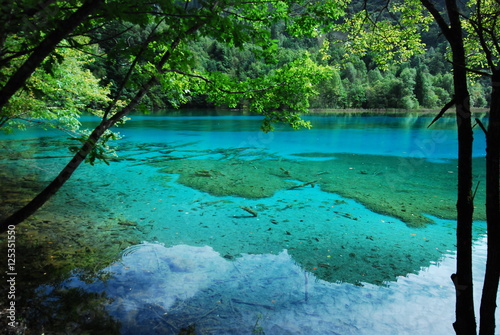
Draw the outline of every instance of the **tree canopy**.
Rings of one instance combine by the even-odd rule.
[[[45,4],[25,0],[10,4],[2,8],[3,27],[0,31],[0,82],[3,86],[2,100],[9,95],[11,84],[18,85],[22,77],[7,81],[13,74],[26,76],[28,72],[20,65],[35,64],[33,60],[50,40],[54,49],[41,60],[35,76],[44,76],[44,97],[57,94],[48,90],[64,85],[70,98],[70,84],[87,81],[87,86],[78,88],[81,93],[78,109],[68,106],[61,119],[74,123],[63,125],[74,129],[78,112],[103,109],[106,91],[113,102],[123,103],[132,100],[138,89],[156,69],[154,64],[176,38],[180,38],[159,77],[161,83],[150,88],[135,108],[145,111],[162,108],[226,106],[250,109],[255,112],[274,109],[294,111],[289,119],[293,127],[308,126],[299,121],[298,114],[307,112],[308,108],[397,108],[402,109],[439,108],[448,102],[452,94],[451,64],[440,56],[447,50],[444,40],[428,36],[438,36],[437,28],[415,4],[391,4],[384,15],[375,17],[368,14],[370,5],[363,6],[363,2],[355,1],[349,4],[340,2],[255,2],[199,3],[195,1],[180,2],[164,1],[156,4],[142,3],[88,1],[81,5],[66,1],[56,1]],[[20,126],[19,118],[34,120],[54,120],[56,106],[30,107],[43,91],[29,83],[22,85],[24,91],[12,99],[9,107],[0,109],[0,125]],[[486,108],[488,87],[483,79],[471,78],[471,105]],[[72,75],[79,81],[49,83],[56,71],[62,71],[62,62],[69,54],[73,50],[74,65]],[[285,80],[306,81],[311,85],[294,85],[305,91],[296,95],[276,94],[286,86]],[[268,130],[273,122],[284,121],[269,112],[264,127]],[[345,7],[351,14],[343,25],[338,23]],[[300,66],[304,71],[284,78],[286,67],[289,75]],[[291,96],[303,99],[300,103],[285,100]],[[410,24],[410,17],[426,25]],[[25,105],[15,107],[15,99]],[[476,52],[477,63],[483,53]],[[467,43],[471,48],[476,38]],[[369,28],[375,22],[377,29]]]

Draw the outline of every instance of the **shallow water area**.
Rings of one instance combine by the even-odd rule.
[[[193,115],[134,116],[120,131],[125,138],[115,144],[119,156],[110,159],[111,165],[81,166],[59,193],[18,231],[27,247],[34,248],[45,258],[38,269],[26,277],[37,293],[40,310],[39,324],[76,332],[79,328],[99,329],[98,322],[121,334],[179,333],[183,329],[203,334],[403,334],[449,334],[453,318],[454,292],[449,276],[453,271],[455,243],[453,212],[456,174],[454,124],[447,120],[433,132],[424,130],[430,118],[398,117],[310,117],[314,129],[293,132],[281,127],[269,134],[258,132],[260,117],[231,115]],[[66,137],[34,130],[18,135],[24,141],[11,141],[2,134],[1,169],[4,180],[0,211],[6,213],[38,191],[56,175],[69,158],[68,151],[59,145]],[[484,256],[484,223],[478,222],[475,232],[478,268]],[[87,311],[87,321],[59,308],[61,301],[67,301],[72,296],[72,307]],[[480,166],[485,143],[476,142],[476,164]]]
[[[234,261],[227,260],[211,248],[179,245],[168,248],[159,244],[144,243],[126,250],[120,261],[102,271],[111,275],[104,281],[99,281],[89,285],[74,278],[65,283],[64,289],[83,287],[92,292],[105,291],[111,300],[107,308],[108,314],[121,321],[121,334],[150,334],[153,328],[156,333],[176,334],[179,329],[188,329],[190,325],[203,334],[327,334],[452,334],[454,289],[449,278],[455,267],[455,260],[453,255],[414,274],[399,278],[385,286],[337,284],[321,280],[297,265],[285,250],[277,255],[262,254],[256,255],[246,254]],[[486,252],[485,241],[481,240],[475,245],[475,256],[477,264],[484,261]],[[484,274],[482,266],[476,266],[475,271],[478,277]],[[476,289],[476,296],[480,295],[480,289]],[[480,281],[475,282],[476,287],[480,287]],[[45,288],[49,294],[52,288]]]

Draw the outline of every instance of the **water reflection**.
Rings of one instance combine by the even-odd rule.
[[[144,243],[126,250],[122,259],[102,271],[110,275],[109,279],[101,280],[89,285],[74,278],[65,284],[65,289],[83,288],[87,292],[95,293],[104,292],[111,302],[106,308],[107,312],[121,323],[121,334],[151,334],[153,330],[157,333],[168,334],[177,334],[183,329],[208,334],[411,334],[452,334],[454,290],[448,275],[454,271],[455,258],[451,255],[438,264],[432,265],[416,274],[398,278],[396,282],[384,287],[367,284],[360,286],[330,283],[320,280],[294,263],[286,250],[277,255],[245,255],[233,260],[226,259],[209,247],[191,247],[183,244],[168,248],[158,244]],[[485,241],[481,240],[475,246],[475,258],[482,259],[485,254]],[[476,265],[478,278],[482,277],[480,265]]]

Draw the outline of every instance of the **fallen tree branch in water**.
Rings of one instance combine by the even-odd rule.
[[[245,206],[240,206],[240,208],[251,214],[255,217],[259,216],[258,215],[258,213],[250,208]]]
[[[301,184],[289,187],[287,190],[292,190],[304,187],[310,185],[312,186],[310,187],[314,187],[316,182],[318,181],[310,181],[312,182],[308,182]]]

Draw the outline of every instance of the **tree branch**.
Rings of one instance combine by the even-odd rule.
[[[444,18],[439,12],[435,6],[428,0],[421,0],[422,5],[429,11],[434,18],[443,33],[448,40],[452,39],[452,35],[451,30],[449,26],[446,22]]]
[[[133,110],[147,93],[158,81],[157,76],[152,76],[147,82],[143,84],[129,104],[123,108],[109,119],[103,119],[99,125],[95,128],[81,147],[66,166],[59,174],[47,187],[25,206],[0,222],[0,233],[6,232],[10,225],[16,225],[23,221],[35,212],[53,196],[64,184],[72,175],[82,162],[86,159],[105,132]],[[171,44],[169,49],[155,66],[161,74],[162,68],[170,58],[173,50],[177,48],[186,35],[193,34],[207,22],[200,21],[177,37]]]
[[[148,45],[151,43],[158,27],[165,21],[162,18],[155,26],[150,33],[148,37],[141,47],[141,48],[135,57],[119,87],[112,101],[109,105],[104,112],[103,118],[105,120],[118,101],[120,96],[124,89],[126,84],[129,80],[129,79],[137,64],[146,50]]]
[[[230,94],[238,94],[253,93],[266,91],[273,88],[286,85],[287,83],[288,82],[285,82],[259,89],[240,91],[232,91],[219,88],[216,87],[216,89],[222,92]],[[165,69],[162,71],[167,72],[171,72],[180,74],[185,76],[199,79],[206,82],[207,83],[214,85],[215,83],[214,81],[208,78],[201,75],[196,74],[192,74],[182,71],[175,69]]]
[[[492,55],[491,51],[486,42],[484,35],[484,27],[483,20],[481,12],[482,4],[481,0],[477,0],[476,9],[476,20],[478,21],[473,20],[469,20],[472,26],[479,38],[479,41],[484,53],[485,53],[487,62],[489,67],[490,67],[491,71],[494,71],[495,67],[493,63]]]
[[[0,111],[5,106],[11,97],[24,85],[26,81],[31,75],[40,65],[43,61],[67,35],[77,28],[89,15],[101,5],[102,0],[88,0],[75,12],[65,20],[59,23],[57,27],[45,37],[45,39],[35,48],[30,56],[23,64],[9,79],[9,80],[0,91]]]
[[[479,118],[475,118],[476,123],[478,124],[485,134],[486,136],[488,133],[488,132],[486,128],[482,122]]]
[[[427,128],[431,127],[432,125],[433,124],[443,116],[445,112],[455,104],[455,98],[454,98],[444,106],[438,114],[428,126]]]

